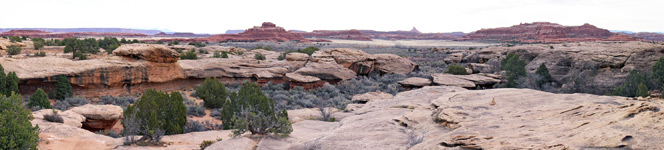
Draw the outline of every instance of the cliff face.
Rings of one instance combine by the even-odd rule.
[[[279,83],[289,82],[293,86],[299,85],[309,89],[321,86],[326,82],[334,83],[371,72],[386,73],[407,73],[412,71],[418,66],[407,59],[392,55],[371,55],[355,49],[329,49],[317,51],[314,56],[324,56],[325,58],[316,57],[315,61],[305,54],[303,58],[287,60],[278,60],[279,52],[260,50],[253,50],[241,55],[229,54],[230,58],[201,58],[197,60],[178,60],[179,56],[177,52],[162,45],[142,44],[127,44],[118,48],[113,52],[114,56],[109,56],[99,59],[84,60],[76,61],[65,58],[51,57],[39,57],[22,59],[0,58],[0,62],[7,72],[16,72],[21,82],[21,93],[29,95],[38,88],[50,91],[55,89],[56,80],[59,75],[64,75],[70,79],[74,88],[75,95],[91,97],[109,95],[136,94],[148,89],[154,89],[167,91],[193,87],[198,84],[202,83],[205,78],[218,78],[224,81],[238,82],[239,81],[248,80],[263,84],[268,82]],[[257,53],[265,55],[267,60],[257,60],[252,57]],[[366,68],[354,67],[354,64],[366,64]],[[285,76],[292,72],[294,76]]]
[[[220,34],[211,36],[206,40],[217,42],[223,41],[242,42],[267,41],[280,42],[290,41],[311,42],[310,40],[306,39],[300,34],[287,31],[284,28],[276,26],[275,24],[269,22],[265,22],[260,26],[256,26],[252,28],[248,29],[241,33],[237,34]]]
[[[516,25],[509,27],[486,29],[482,29],[464,36],[461,40],[495,41],[530,43],[557,43],[568,42],[591,41],[633,41],[637,39],[626,36],[613,33],[605,29],[598,28],[590,24],[586,24],[579,26],[565,26],[558,24],[546,22],[536,22],[534,23],[528,23]]]

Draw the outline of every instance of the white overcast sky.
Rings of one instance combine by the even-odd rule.
[[[121,28],[164,29],[181,32],[210,33],[222,33],[229,29],[246,29],[268,21],[285,28],[309,31],[319,29],[333,30],[346,29],[370,29],[382,31],[395,30],[410,30],[413,26],[423,32],[451,32],[456,31],[471,32],[483,28],[505,27],[525,22],[545,21],[569,25],[579,25],[589,23],[604,29],[655,32],[664,32],[664,0],[429,0],[403,0],[399,1],[385,0],[370,1],[366,0],[334,0],[330,1],[310,0],[237,0],[233,1],[219,0],[16,0],[3,0],[1,10],[2,14],[0,28],[37,28],[117,27]]]

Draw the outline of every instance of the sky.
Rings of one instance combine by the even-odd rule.
[[[335,0],[331,1],[311,0],[177,0],[8,0],[3,2],[0,28],[102,28],[106,27],[121,28],[158,29],[182,32],[207,33],[223,33],[227,30],[241,30],[260,25],[263,22],[272,22],[289,30],[326,30],[369,29],[381,31],[408,30],[415,27],[422,32],[470,32],[485,28],[505,27],[523,23],[544,21],[568,25],[579,25],[589,23],[601,28],[612,30],[623,30],[639,32],[664,32],[664,12],[661,8],[664,4],[664,0],[399,0]]]

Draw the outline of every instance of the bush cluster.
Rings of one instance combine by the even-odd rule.
[[[23,107],[23,97],[20,95],[13,94],[9,97],[6,97],[2,94],[0,94],[0,125],[3,125],[0,128],[0,149],[18,149],[22,150],[33,149],[37,149],[39,137],[38,135],[39,129],[38,125],[33,127],[30,121],[31,119],[31,111]]]
[[[197,58],[197,52],[196,54],[195,50],[191,50],[180,54],[180,59],[184,60],[188,59],[192,60],[196,60]]]
[[[87,99],[78,97],[68,97],[63,100],[56,101],[53,105],[53,108],[60,110],[66,110],[72,107],[82,106],[89,103],[89,102]]]
[[[292,128],[286,110],[279,111],[275,109],[273,99],[270,98],[263,94],[260,87],[256,84],[251,82],[245,82],[237,92],[231,92],[228,99],[223,106],[221,113],[221,121],[222,119],[224,129],[232,129],[235,136],[240,135],[245,132],[249,131],[253,134],[266,134],[270,133],[279,134],[284,134],[286,135],[292,132]]]
[[[52,109],[51,104],[46,93],[40,88],[39,87],[31,97],[30,97],[28,105],[29,108],[33,108],[37,107],[39,109]]]
[[[17,93],[19,92],[19,88],[18,84],[19,80],[15,72],[10,72],[7,74],[6,75],[4,69],[0,64],[0,94],[7,95],[12,95],[13,93]]]
[[[123,119],[124,135],[127,136],[125,143],[139,143],[158,144],[163,136],[163,135],[180,134],[184,132],[184,128],[186,124],[186,108],[183,102],[182,96],[179,92],[165,93],[153,90],[147,90],[138,101],[134,105],[127,107],[123,114],[124,118]],[[135,140],[131,135],[142,135],[141,139]]]
[[[465,67],[459,65],[453,64],[454,65],[450,65],[449,64],[448,69],[445,73],[447,73],[457,75],[466,75],[468,74]]]
[[[6,50],[9,55],[16,55],[21,53],[22,49],[20,46],[16,45],[11,45],[7,47],[8,49]]]

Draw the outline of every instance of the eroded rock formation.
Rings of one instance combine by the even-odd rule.
[[[482,29],[464,36],[461,40],[492,41],[512,42],[529,43],[560,43],[569,42],[592,41],[635,41],[636,39],[625,35],[613,33],[605,29],[598,28],[590,24],[586,24],[579,26],[565,26],[558,24],[546,22],[535,22],[533,23],[524,23],[508,27],[486,29]]]
[[[213,35],[206,39],[209,41],[220,42],[245,42],[266,41],[279,42],[292,41],[307,42],[311,42],[310,40],[306,39],[300,34],[287,31],[284,28],[276,26],[276,25],[270,22],[265,22],[260,26],[256,26],[252,28],[248,29],[241,33],[237,34],[223,34]]]
[[[211,58],[203,57],[197,60],[179,60],[179,54],[173,50],[162,45],[144,44],[127,44],[118,48],[112,53],[116,56],[108,56],[96,59],[74,61],[66,58],[52,57],[39,57],[23,59],[0,58],[0,62],[6,70],[16,72],[21,82],[21,94],[29,94],[39,88],[49,91],[54,90],[57,76],[64,75],[69,78],[74,86],[75,95],[84,96],[97,96],[131,94],[139,93],[147,89],[157,89],[166,91],[182,89],[199,84],[206,78],[218,78],[225,81],[235,81],[251,80],[262,84],[270,82],[277,83],[290,82],[291,87],[302,86],[308,89],[319,87],[327,83],[335,83],[340,81],[354,78],[359,74],[366,74],[373,72],[388,74],[396,73],[404,74],[414,70],[418,66],[407,59],[392,55],[371,55],[355,49],[332,49],[320,50],[310,59],[308,55],[299,53],[292,53],[288,55],[286,60],[277,60],[281,53],[259,49],[246,52],[245,49],[210,46],[209,50],[229,52],[229,58]],[[253,57],[259,53],[265,56],[266,60],[257,60]],[[242,55],[237,54],[244,51]]]
[[[73,32],[59,33],[55,33],[38,30],[13,30],[1,33],[0,32],[0,36],[27,36],[35,38],[63,38],[86,37],[147,37],[148,35],[140,33],[129,33],[101,32]]]

